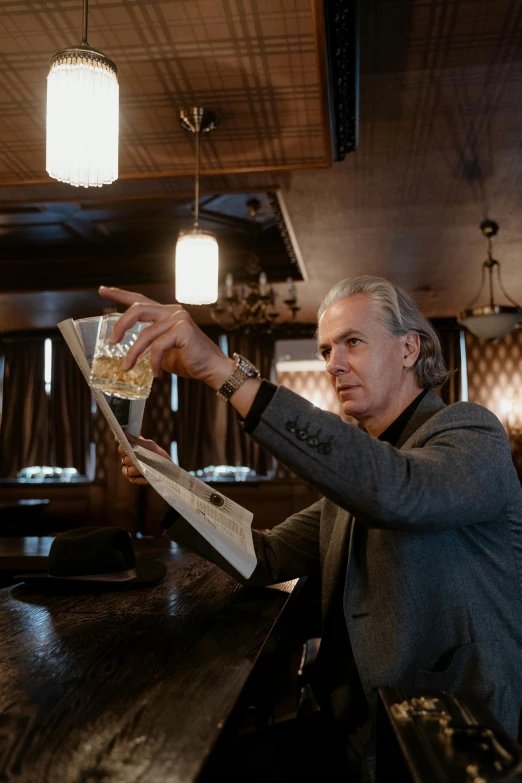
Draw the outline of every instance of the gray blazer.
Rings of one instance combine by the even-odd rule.
[[[267,585],[318,572],[322,578],[323,639],[318,663],[321,706],[330,708],[341,723],[350,717],[354,695],[350,656],[335,654],[346,627],[364,693],[373,718],[377,687],[396,686],[470,691],[483,699],[511,735],[517,737],[522,700],[522,490],[512,463],[508,439],[497,417],[481,406],[462,402],[447,406],[431,391],[422,399],[395,448],[340,420],[338,416],[323,412],[285,388],[279,388],[261,417],[252,437],[301,477],[321,490],[324,498],[266,533],[253,531],[258,566],[248,581],[243,580],[183,519],[172,527],[168,534],[212,560],[247,585]],[[300,439],[304,430],[318,439]],[[331,448],[317,448],[317,440]]]

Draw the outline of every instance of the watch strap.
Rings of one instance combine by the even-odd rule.
[[[236,362],[236,368],[229,378],[225,381],[217,392],[217,396],[224,401],[228,401],[233,395],[247,379],[252,378],[259,377],[260,374],[253,364],[239,354],[234,353],[233,357]]]

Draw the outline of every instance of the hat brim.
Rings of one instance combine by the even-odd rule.
[[[37,572],[14,575],[13,580],[47,590],[55,588],[62,590],[66,589],[72,591],[89,591],[112,590],[116,591],[132,589],[157,583],[166,575],[167,568],[163,563],[156,561],[145,555],[136,555],[136,567],[137,577],[124,581],[98,580],[75,578],[74,579],[51,576],[46,572]]]

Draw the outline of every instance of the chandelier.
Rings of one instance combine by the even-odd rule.
[[[225,289],[211,311],[212,318],[227,331],[243,330],[248,334],[251,330],[271,333],[275,328],[291,326],[295,323],[296,316],[300,308],[297,304],[297,289],[291,277],[287,277],[287,298],[283,300],[287,309],[286,318],[280,322],[281,315],[275,308],[277,296],[272,286],[268,284],[267,276],[261,265],[253,244],[252,250],[245,266],[251,280],[245,284],[234,284],[233,274],[227,273],[225,280]],[[255,225],[260,203],[257,199],[250,199],[247,204],[252,223],[252,236],[255,237]]]
[[[498,232],[499,227],[497,223],[491,220],[484,220],[479,226],[488,243],[488,259],[482,263],[481,285],[477,295],[466,310],[460,313],[458,322],[479,338],[489,340],[500,338],[512,331],[522,320],[522,308],[508,295],[503,286],[500,271],[500,263],[492,258],[492,240]],[[494,303],[494,270],[496,270],[499,287],[502,292],[511,305],[499,305]],[[480,296],[485,283],[486,270],[488,274],[489,288],[489,304],[477,307],[473,306]]]
[[[118,175],[119,88],[117,67],[113,61],[101,52],[89,45],[87,39],[88,17],[88,0],[83,1],[83,30],[82,41],[78,46],[61,50],[51,58],[47,84],[47,121],[46,170],[51,177],[75,186],[91,187],[112,183]]]
[[[194,222],[192,227],[179,232],[176,248],[175,261],[175,296],[177,301],[185,304],[202,305],[214,303],[218,297],[218,271],[219,251],[217,239],[213,233],[199,227],[199,183],[200,161],[200,143],[201,133],[213,130],[217,124],[217,115],[210,111],[196,106],[187,110],[180,110],[180,122],[183,128],[195,135],[196,160],[195,183],[195,203]]]

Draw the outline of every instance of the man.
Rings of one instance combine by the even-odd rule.
[[[255,377],[248,366],[238,366],[205,337],[180,306],[161,306],[143,297],[113,289],[100,289],[103,296],[131,305],[114,329],[114,342],[137,320],[154,322],[140,337],[127,361],[129,367],[149,344],[155,373],[164,370],[199,379],[223,393],[244,419],[245,430],[274,456],[323,493],[324,498],[267,533],[253,532],[258,566],[246,584],[269,584],[317,572],[322,576],[323,635],[317,666],[316,694],[322,709],[333,716],[351,752],[365,749],[371,767],[376,691],[382,685],[470,691],[483,699],[512,736],[517,737],[522,699],[522,608],[521,603],[522,493],[504,430],[494,415],[478,405],[463,403],[446,406],[432,390],[446,379],[439,342],[432,328],[406,293],[382,278],[365,276],[343,281],[332,289],[319,309],[318,344],[344,413],[357,418],[367,432],[317,408],[285,388],[277,388]],[[234,573],[182,519],[171,527],[172,536]]]

